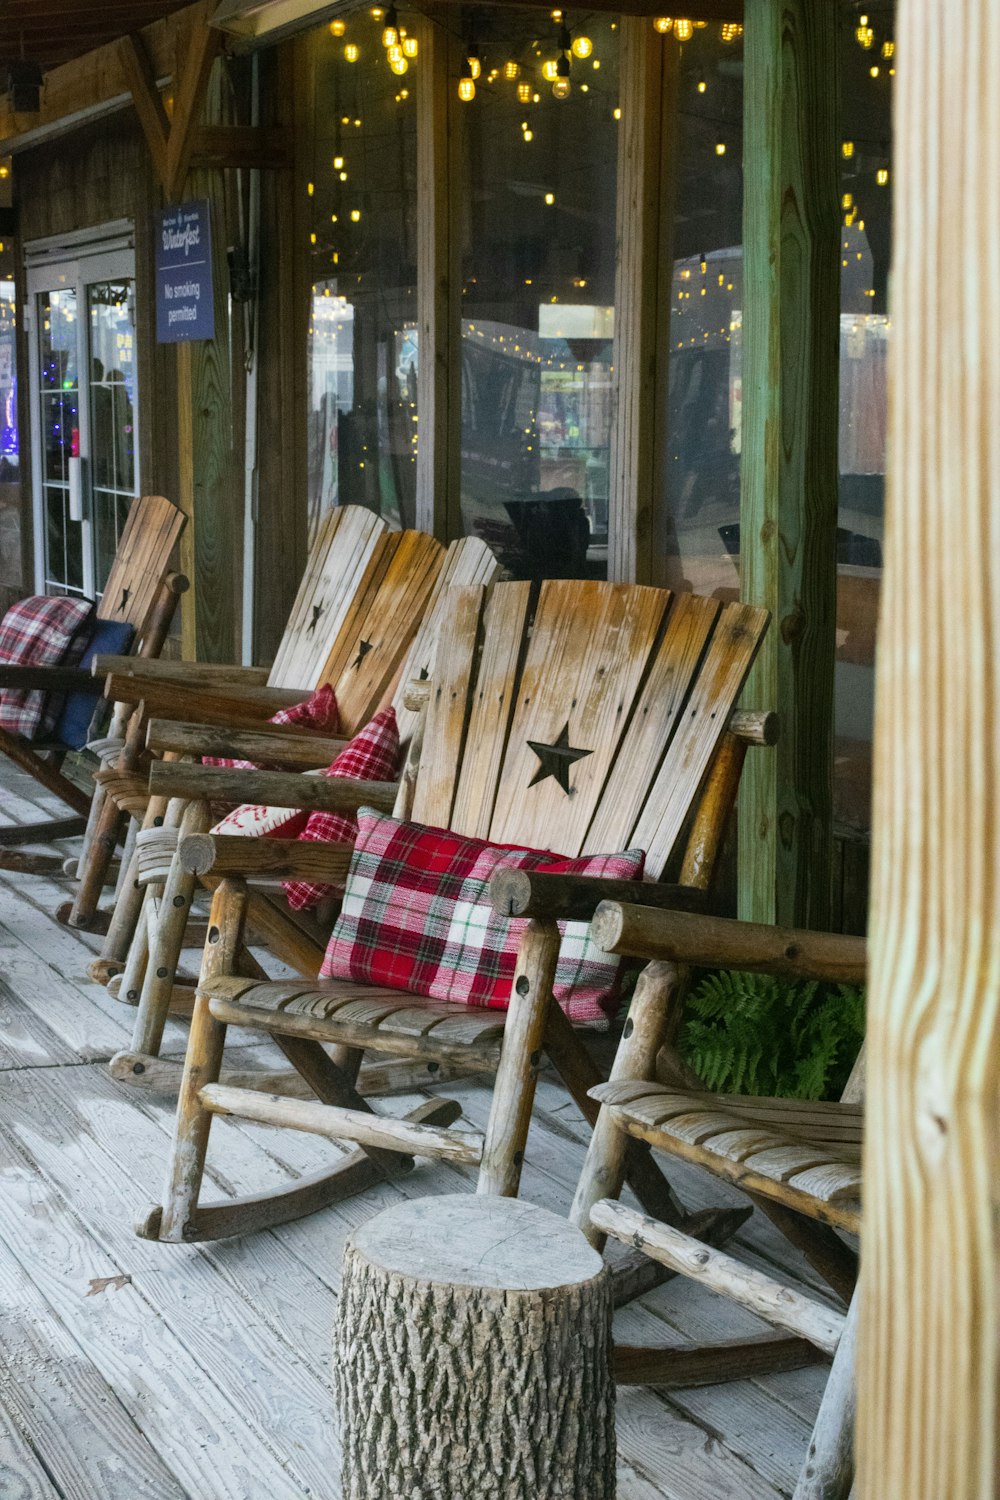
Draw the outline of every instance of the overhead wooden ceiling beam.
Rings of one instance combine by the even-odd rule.
[[[87,121],[109,114],[128,105],[133,97],[122,66],[120,41],[116,40],[46,72],[40,111],[30,115],[14,114],[4,102],[0,102],[0,155],[15,153],[59,136]],[[172,77],[177,49],[184,46],[191,23],[190,8],[149,24],[141,33],[153,77],[160,85]]]
[[[174,109],[167,143],[165,187],[169,198],[175,198],[181,190],[188,171],[193,147],[192,132],[203,102],[212,66],[222,47],[222,34],[208,24],[209,0],[202,0],[196,9],[192,31],[177,85]]]
[[[128,83],[132,97],[150,152],[157,175],[162,183],[167,183],[167,154],[171,127],[150,60],[141,35],[129,34],[118,43],[123,73]]]

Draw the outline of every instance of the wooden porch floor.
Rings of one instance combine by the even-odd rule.
[[[172,1115],[168,1104],[112,1082],[104,1064],[128,1040],[132,1012],[84,977],[93,940],[58,926],[50,914],[67,889],[49,879],[0,873],[0,1496],[28,1500],[258,1500],[339,1500],[339,1448],[330,1392],[331,1332],[344,1241],[353,1226],[399,1196],[452,1192],[468,1172],[424,1163],[403,1183],[256,1238],[195,1247],[149,1244],[133,1236],[131,1222],[159,1193]],[[624,1387],[618,1401],[619,1500],[775,1500],[792,1492],[826,1374],[815,1368],[721,1387],[670,1393]],[[675,1281],[617,1314],[616,1331],[628,1343],[745,1336],[758,1321],[687,1282]],[[226,1142],[223,1168],[211,1178],[218,1194],[254,1190],[317,1168],[332,1147],[315,1138],[219,1119],[212,1139]],[[524,1178],[525,1196],[557,1210],[567,1209],[583,1155],[584,1121],[554,1080],[542,1078]],[[816,1286],[815,1278],[772,1227],[757,1214],[738,1238],[749,1259]],[[6,765],[0,773],[0,818],[27,822],[48,808],[33,784]],[[673,1180],[691,1207],[738,1199],[695,1170],[675,1171]],[[441,1088],[461,1101],[469,1123],[483,1125],[489,1097],[481,1086],[461,1083]],[[182,1056],[185,1031],[171,1022],[167,1051]]]

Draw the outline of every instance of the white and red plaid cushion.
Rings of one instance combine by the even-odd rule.
[[[91,602],[77,598],[34,596],[12,604],[0,622],[0,663],[25,666],[75,666],[80,660],[87,644],[94,608]],[[47,693],[41,690],[3,689],[0,693],[0,728],[27,740],[43,736],[51,730],[59,716],[65,699],[65,693]]]
[[[363,807],[340,915],[335,925],[320,974],[369,983],[444,1001],[506,1009],[526,920],[503,918],[494,912],[488,893],[489,879],[500,866],[629,879],[642,877],[644,851],[566,859],[548,852],[499,846],[421,825],[405,823]],[[587,922],[559,923],[562,940],[554,987],[554,996],[569,1018],[579,1024],[605,1024],[615,1005],[620,959],[603,953],[590,942]]]
[[[343,777],[375,782],[393,782],[400,774],[401,750],[395,710],[390,707],[379,713],[360,731],[322,774],[327,777]],[[357,833],[357,821],[354,816],[314,810],[310,815],[304,829],[299,835],[300,839],[324,842],[353,844]],[[289,880],[282,883],[290,906],[296,910],[312,907],[335,892],[335,888],[321,883]]]
[[[335,735],[339,727],[339,710],[332,685],[325,684],[307,699],[286,709],[279,710],[267,721],[274,726],[294,726],[311,730],[318,734]],[[202,757],[202,764],[216,767],[246,769],[263,769],[259,764],[247,760],[207,757]]]

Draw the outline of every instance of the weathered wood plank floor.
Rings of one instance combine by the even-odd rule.
[[[424,1164],[406,1181],[293,1225],[243,1241],[184,1247],[148,1244],[132,1234],[132,1221],[159,1193],[171,1120],[169,1105],[110,1081],[105,1063],[128,1040],[132,1013],[84,977],[94,940],[59,927],[50,914],[68,889],[51,879],[0,874],[0,1495],[6,1500],[257,1500],[339,1500],[338,1436],[331,1408],[330,1340],[343,1244],[353,1226],[400,1194],[453,1192],[469,1174],[450,1166]],[[825,1374],[814,1369],[721,1387],[669,1394],[632,1388],[618,1393],[619,1495],[622,1500],[771,1500],[791,1493]],[[227,1149],[211,1180],[218,1194],[259,1189],[318,1167],[331,1146],[315,1138],[219,1119],[213,1128]],[[616,1330],[626,1342],[739,1336],[753,1331],[757,1320],[678,1280],[619,1313]],[[582,1158],[585,1128],[577,1110],[554,1081],[544,1078],[523,1182],[526,1196],[557,1210],[567,1208]],[[814,1280],[777,1233],[757,1216],[740,1235],[744,1253],[797,1279]],[[26,822],[52,807],[28,779],[4,765],[0,770],[0,819]],[[693,1207],[727,1199],[725,1189],[688,1169],[673,1177]],[[481,1085],[447,1085],[475,1126],[485,1121],[489,1097]],[[166,1051],[181,1056],[185,1030],[172,1022]]]

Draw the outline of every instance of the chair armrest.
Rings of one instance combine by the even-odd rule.
[[[597,946],[607,952],[676,963],[769,973],[797,978],[863,983],[866,977],[866,943],[862,937],[780,928],[728,919],[607,901],[598,908],[591,924],[591,935]]]
[[[106,678],[104,694],[108,699],[129,704],[145,703],[147,712],[163,718],[172,718],[189,722],[195,717],[203,723],[250,728],[267,720],[275,711],[301,701],[303,695],[296,690],[250,687],[242,688],[233,685],[217,688],[193,687],[167,681],[154,681],[115,672]]]
[[[264,725],[254,730],[233,729],[194,723],[184,723],[166,719],[151,719],[147,727],[146,746],[159,754],[168,751],[186,755],[240,758],[295,769],[322,769],[329,765],[349,742],[344,739],[322,736],[304,729]]]
[[[94,696],[99,694],[99,685],[94,683],[88,671],[84,669],[54,666],[23,666],[8,664],[0,664],[0,689],[37,690],[56,692],[82,692]]]
[[[186,836],[179,845],[179,858],[184,871],[200,876],[287,879],[304,879],[342,886],[347,876],[353,845],[326,843],[309,840],[280,840],[208,834]]]
[[[101,655],[95,656],[91,665],[92,674],[96,677],[103,677],[113,674],[130,676],[158,682],[166,681],[200,688],[225,685],[266,687],[269,673],[267,668],[210,663],[205,663],[127,655]]]
[[[686,911],[704,910],[706,893],[694,887],[580,875],[549,873],[509,868],[497,870],[490,880],[490,896],[497,914],[511,917],[589,921],[602,901],[633,902]]]
[[[366,781],[339,777],[317,777],[286,772],[234,770],[174,762],[155,762],[150,767],[149,788],[153,795],[234,803],[252,802],[296,809],[354,813],[362,806],[370,806],[383,811],[391,811],[397,792],[397,784]]]

